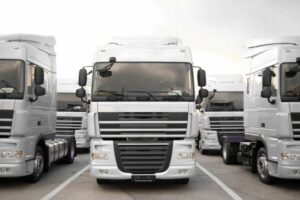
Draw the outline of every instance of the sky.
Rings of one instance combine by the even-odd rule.
[[[246,52],[245,44],[250,40],[257,38],[269,38],[292,35],[300,35],[300,19],[299,14],[300,0],[176,0],[66,0],[2,0],[0,15],[0,35],[15,33],[25,33],[51,35],[56,36],[57,68],[58,79],[77,79],[79,69],[83,66],[91,65],[96,46],[107,43],[112,37],[123,37],[146,36],[163,37],[174,36],[182,39],[184,44],[191,47],[195,66],[200,66],[206,70],[208,75],[217,73],[226,74],[244,73],[246,66],[244,60]]]

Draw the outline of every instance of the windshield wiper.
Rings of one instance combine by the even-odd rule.
[[[146,91],[123,91],[125,92],[138,93],[144,93],[148,95],[148,96],[152,98],[156,101],[157,101],[157,100],[154,95],[150,92]]]
[[[97,92],[109,93],[109,94],[114,96],[115,97],[124,97],[128,100],[129,99],[128,96],[123,93],[118,92],[114,91],[106,90],[98,90]],[[110,98],[109,96],[108,98]]]
[[[177,98],[182,99],[180,100],[185,100],[182,96],[175,91],[149,91],[152,93],[164,93],[171,94],[169,93],[174,94],[175,94]],[[167,96],[167,98],[171,98],[175,96],[171,95],[169,96]]]

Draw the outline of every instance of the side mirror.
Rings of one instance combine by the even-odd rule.
[[[263,71],[262,80],[262,84],[263,88],[265,87],[269,87],[271,86],[271,82],[273,74],[273,72],[269,69],[271,68],[267,68]]]
[[[84,86],[86,85],[87,81],[87,70],[84,68],[82,68],[81,70],[80,68],[78,82],[79,86],[83,87]]]
[[[266,88],[262,89],[261,93],[261,97],[264,98],[270,98],[272,94],[271,88],[269,87],[264,87]]]
[[[79,88],[81,89],[77,89],[76,92],[76,96],[80,98],[84,98],[86,96],[86,92],[84,88]]]
[[[198,86],[203,87],[206,85],[206,74],[205,70],[199,69],[197,75],[198,82]]]
[[[201,88],[199,91],[199,97],[204,98],[208,97],[208,90],[206,89]]]
[[[39,85],[38,84],[35,88],[35,95],[37,96],[41,96],[45,95],[45,88],[44,88]]]
[[[36,85],[40,85],[44,83],[44,69],[38,66],[36,68],[35,66],[34,76],[34,80]]]
[[[196,109],[200,110],[201,109],[201,105],[200,104],[196,104]]]

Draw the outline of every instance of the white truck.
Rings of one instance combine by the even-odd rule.
[[[189,179],[193,174],[195,169],[195,145],[194,138],[198,133],[198,118],[196,110],[192,58],[190,49],[182,44],[179,39],[167,38],[165,39],[118,39],[105,46],[101,46],[96,50],[93,63],[93,72],[90,111],[88,115],[88,133],[92,137],[90,150],[91,160],[91,175],[97,178],[98,185],[109,181],[107,180],[126,179],[137,181],[153,181],[159,179],[175,179],[181,183],[188,183]],[[206,85],[205,70],[198,69],[198,83],[201,88]],[[87,71],[83,68],[79,73],[79,85],[85,87]],[[76,95],[82,99],[85,95],[85,90],[81,88],[76,91]],[[204,89],[200,89],[200,96],[205,97],[209,92]]]
[[[0,177],[22,177],[31,182],[37,182],[40,178],[43,172],[48,170],[51,163],[57,160],[63,160],[67,163],[72,163],[75,155],[75,139],[72,137],[59,137],[55,136],[56,115],[56,57],[54,49],[55,41],[54,37],[46,36],[19,34],[0,36]]]
[[[83,103],[76,97],[75,93],[76,87],[77,89],[77,84],[75,80],[67,79],[58,79],[57,96],[57,109],[56,132],[57,135],[64,135],[75,136],[76,142],[76,148],[80,149],[84,149],[89,148],[90,137],[88,136],[87,127],[87,114],[88,110],[87,108],[87,104]]]
[[[247,80],[246,87],[244,93],[244,106],[245,114],[244,118],[245,130],[244,140],[239,142],[224,141],[223,150],[224,148],[223,158],[226,163],[231,163],[236,161],[236,156],[238,156],[238,160],[251,166],[252,172],[257,172],[261,181],[268,184],[273,182],[275,177],[289,179],[300,179],[300,72],[300,37],[282,37],[268,40],[258,40],[250,43],[248,47],[249,51],[247,58],[249,65],[249,72],[246,76]]]
[[[203,100],[200,106],[199,115],[199,134],[197,142],[199,150],[203,154],[205,154],[212,150],[217,151],[221,150],[222,139],[225,137],[230,137],[231,140],[243,138],[244,134],[243,113],[243,93],[244,87],[243,80],[243,76],[238,74],[232,75],[220,74],[216,74],[208,77],[207,88],[209,92],[209,96]]]

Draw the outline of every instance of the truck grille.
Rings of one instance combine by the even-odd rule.
[[[188,113],[173,113],[151,112],[128,112],[124,113],[99,113],[99,127],[102,138],[129,138],[127,137],[135,138],[160,137],[177,138],[186,136],[188,117]]]
[[[300,137],[300,113],[291,113],[291,119],[292,123],[293,135],[294,139],[298,139],[299,141]]]
[[[82,117],[73,117],[67,116],[61,117],[63,116],[59,116],[57,117],[56,128],[56,132],[57,134],[66,135],[73,135],[75,132],[75,130],[79,130],[81,129]]]
[[[120,170],[124,172],[136,174],[151,174],[165,171],[168,167],[170,162],[172,151],[172,142],[153,143],[149,143],[145,142],[144,143],[138,142],[139,143],[127,142],[114,142],[115,152],[116,156],[117,164]]]
[[[11,133],[12,124],[13,120],[13,112],[15,111],[11,110],[0,110],[0,137],[8,137]]]
[[[230,136],[243,136],[244,132],[244,130],[243,117],[209,117],[210,125],[211,130],[216,131],[217,131],[218,137],[219,142],[220,142],[222,137],[225,136],[229,135]]]

